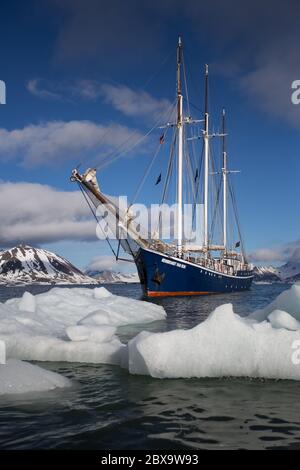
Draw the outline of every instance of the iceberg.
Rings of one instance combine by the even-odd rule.
[[[78,362],[120,364],[123,352],[126,347],[118,338],[115,333],[118,326],[136,323],[147,323],[152,321],[165,319],[166,314],[163,308],[151,303],[113,295],[103,287],[91,289],[87,288],[54,288],[47,292],[35,296],[26,291],[21,298],[14,298],[0,304],[0,340],[5,341],[8,358],[16,358],[25,360]]]
[[[234,312],[231,304],[222,305],[215,309],[204,322],[189,330],[178,330],[162,333],[152,333],[142,332],[129,341],[127,355],[123,365],[128,367],[130,373],[148,375],[157,378],[179,378],[228,377],[233,376],[272,379],[287,379],[300,380],[300,322],[300,285],[296,284],[290,289],[280,294],[271,304],[247,317],[241,317]]]

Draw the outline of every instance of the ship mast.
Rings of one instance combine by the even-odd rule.
[[[205,116],[204,139],[204,248],[207,257],[208,251],[208,194],[209,196],[208,188],[209,166],[209,125],[208,102],[208,66],[206,63],[205,74]]]
[[[178,150],[177,173],[177,250],[179,257],[182,253],[183,225],[183,214],[182,216],[183,208],[183,97],[181,87],[181,73],[182,51],[182,45],[181,38],[179,37],[177,49],[177,118],[178,140]]]
[[[225,113],[225,109],[223,109],[222,114],[222,132],[220,135],[222,138],[222,167],[221,171],[223,183],[223,240],[224,252],[226,255],[228,242],[227,237],[227,229],[228,207],[228,175],[234,173],[239,173],[239,170],[228,170],[228,158],[226,148],[226,143],[225,139],[227,134],[226,135]],[[238,219],[237,222],[238,224]]]
[[[222,153],[223,161],[222,165],[223,187],[223,242],[225,253],[227,250],[227,172],[228,174],[227,167],[227,156],[225,144],[225,109],[223,109],[222,116]]]

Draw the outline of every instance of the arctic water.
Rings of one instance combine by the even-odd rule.
[[[243,379],[233,378],[205,379],[154,379],[148,376],[135,376],[116,366],[70,363],[39,363],[42,367],[60,373],[72,380],[73,387],[37,394],[1,397],[0,412],[0,449],[97,449],[102,450],[125,449],[152,449],[159,450],[182,449],[243,449],[300,448],[300,405],[299,401],[300,383],[296,381]],[[154,332],[193,327],[203,321],[219,305],[232,302],[235,312],[243,316],[270,303],[278,294],[291,286],[281,284],[257,284],[248,292],[202,297],[158,299],[154,301],[164,306],[168,319],[144,325],[134,325],[118,328],[118,335],[125,342],[143,329]],[[0,300],[21,296],[26,289],[35,294],[48,290],[45,286],[0,288]],[[138,284],[126,285],[106,285],[115,294],[141,299],[141,290]]]

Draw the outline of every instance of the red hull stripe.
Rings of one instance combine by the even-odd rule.
[[[152,297],[156,297],[175,296],[187,296],[200,295],[215,294],[216,292],[188,291],[169,292],[149,291],[146,294],[147,296]]]

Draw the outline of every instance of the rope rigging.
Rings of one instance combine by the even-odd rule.
[[[233,186],[231,180],[229,180],[229,190],[231,195],[233,207],[234,212],[237,226],[239,238],[239,241],[241,246],[241,250],[244,257],[245,259],[245,252],[243,239],[241,230],[239,218],[238,213],[238,209],[234,191]]]
[[[177,134],[175,130],[174,129],[173,136],[173,141],[170,149],[170,153],[169,158],[167,171],[164,184],[161,200],[159,205],[160,207],[164,204],[168,194],[169,186],[173,169],[175,150],[176,143],[177,139]],[[162,214],[160,210],[159,214],[159,218],[158,221],[157,230],[158,232],[161,225],[162,218]]]
[[[204,111],[190,102],[185,61],[182,53],[183,85],[177,92],[177,97],[162,115],[168,117],[166,126],[162,126],[162,116],[156,122],[143,136],[137,129],[130,133],[125,140],[113,149],[104,154],[95,169],[101,169],[132,151],[148,138],[157,129],[164,129],[158,145],[151,147],[153,151],[134,193],[131,202],[122,215],[127,222],[127,239],[123,239],[134,259],[135,244],[131,246],[128,240],[134,240],[133,233],[139,231],[138,224],[134,226],[132,214],[126,219],[130,209],[140,196],[158,158],[161,166],[159,176],[156,180],[155,186],[159,184],[163,177],[163,187],[159,205],[157,232],[159,234],[162,229],[162,208],[170,194],[170,189],[176,193],[170,182],[177,179],[176,183],[177,216],[178,240],[177,247],[181,246],[182,236],[181,230],[185,225],[183,209],[185,201],[192,203],[191,222],[190,227],[192,232],[195,225],[198,205],[203,199],[205,203],[204,220],[204,240],[198,250],[203,258],[212,260],[212,250],[220,251],[220,260],[223,252],[227,250],[227,206],[225,202],[221,206],[222,181],[227,189],[225,174],[230,171],[214,171],[217,167],[213,150],[215,145],[211,143],[210,137],[219,137],[226,134],[211,132],[213,126],[210,121],[208,107],[208,85],[206,86],[205,101],[205,124],[203,129],[201,124],[200,135],[195,135],[195,127],[189,126],[204,121],[191,118],[191,106],[202,114]],[[124,249],[124,243],[119,240],[117,250],[115,250],[94,209],[95,205],[86,188],[79,183],[80,189],[115,258],[119,259],[120,246]],[[228,187],[239,238],[242,253],[245,259],[244,247],[242,239],[236,201],[231,180],[228,178]],[[169,136],[169,154],[164,154],[168,159],[161,159],[161,153],[162,145],[166,140]],[[222,226],[223,228],[223,246],[217,243],[220,228],[222,238]],[[103,135],[100,141],[102,145],[111,130],[107,130]],[[220,178],[208,178],[210,170],[214,174],[221,174]],[[157,74],[156,72],[145,84],[147,87]],[[184,88],[185,97],[183,101],[181,88]],[[183,102],[188,115],[183,113]],[[227,201],[225,189],[223,201]],[[173,127],[173,133],[169,132],[169,127]],[[178,166],[174,164],[178,155]],[[228,231],[233,229],[233,225],[229,225]],[[153,232],[148,234],[152,239]],[[206,71],[208,81],[208,65]],[[181,253],[178,248],[177,257]],[[176,108],[178,117],[176,123]],[[186,251],[189,249],[186,242]]]
[[[222,186],[222,176],[220,176],[218,183],[213,183],[213,188],[215,197],[212,200],[212,207],[215,200],[212,215],[211,224],[209,238],[209,242],[213,244],[213,239],[215,234],[215,230],[217,230],[217,223],[221,224],[221,217],[220,198]],[[217,176],[219,172],[215,170],[217,166],[214,155],[210,146],[210,158],[212,169],[212,175]],[[219,229],[221,232],[221,228],[219,225]]]
[[[139,134],[137,130],[136,129],[133,133],[115,150],[109,154],[108,154],[103,157],[105,160],[104,162],[100,163],[95,167],[97,170],[104,167],[113,162],[114,162],[124,155],[128,154],[131,151],[135,148],[141,143],[157,128],[161,121],[162,120],[158,120],[154,126],[145,134],[143,135],[139,138],[129,147],[124,150],[121,149],[129,142],[133,135]]]
[[[108,236],[105,233],[103,227],[102,227],[95,211],[93,207],[94,206],[89,195],[79,182],[77,182],[79,188],[88,206],[103,234],[114,256],[117,261],[120,260],[130,262],[134,262],[134,261],[130,259],[120,258],[119,255],[120,242],[119,240],[118,245],[117,254],[115,251],[110,241]],[[133,257],[134,259],[134,255],[128,242],[127,243],[128,247],[130,250]]]

